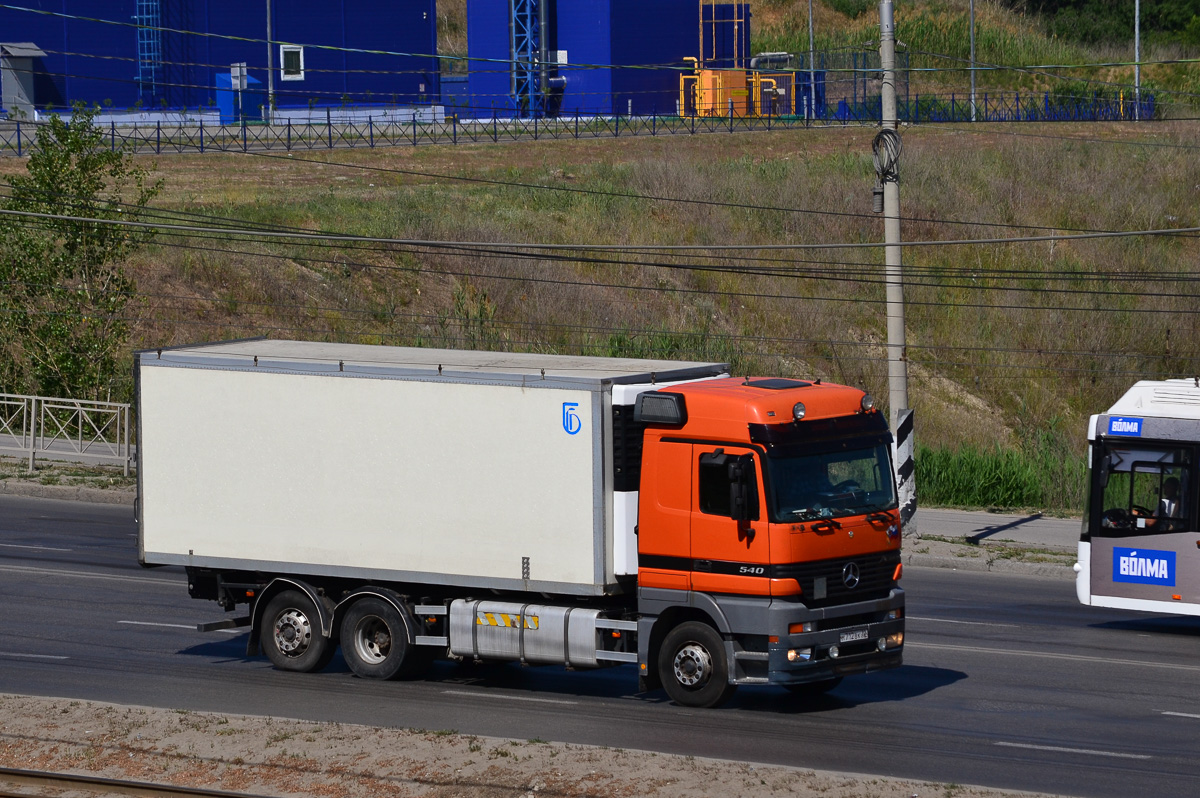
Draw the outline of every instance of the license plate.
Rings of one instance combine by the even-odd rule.
[[[839,637],[839,642],[843,643],[866,640],[868,639],[868,630],[864,628],[865,629],[860,629],[842,632]]]

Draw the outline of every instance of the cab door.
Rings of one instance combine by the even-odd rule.
[[[762,465],[756,452],[744,447],[701,445],[693,444],[692,449],[693,496],[691,523],[692,589],[706,592],[751,595],[769,595],[771,591],[768,528],[763,500]]]

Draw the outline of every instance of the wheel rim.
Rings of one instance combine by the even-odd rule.
[[[698,643],[692,642],[680,648],[675,655],[673,665],[674,676],[679,684],[691,688],[701,687],[711,678],[713,667],[711,656],[707,650]]]
[[[298,609],[293,608],[284,611],[277,616],[273,625],[273,633],[276,646],[279,651],[289,657],[298,657],[303,655],[307,650],[312,640],[312,628],[311,623],[307,616]]]
[[[390,653],[391,647],[391,633],[385,622],[377,616],[369,616],[360,620],[354,630],[354,636],[353,640],[355,651],[360,660],[368,664],[375,665],[384,661]]]

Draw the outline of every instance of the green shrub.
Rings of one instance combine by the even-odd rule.
[[[1015,508],[1032,507],[1065,512],[1080,512],[1082,508],[1086,470],[1083,456],[1074,452],[1070,441],[1053,421],[1047,426],[1024,437],[1017,448],[963,446],[955,449],[919,446],[916,457],[916,480],[919,502],[924,505]]]

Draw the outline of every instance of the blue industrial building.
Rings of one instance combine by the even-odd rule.
[[[441,99],[437,56],[435,0],[259,0],[23,0],[22,5],[46,13],[0,8],[0,57],[11,51],[25,57],[5,60],[4,69],[14,75],[32,68],[32,81],[9,81],[13,86],[31,88],[32,97],[17,98],[40,110],[66,107],[78,101],[115,109],[197,109],[219,105],[234,110],[230,65],[245,62],[249,85],[241,100],[245,118],[261,117],[267,94],[268,39],[276,108],[360,105],[429,105]],[[6,42],[25,46],[6,49]],[[268,36],[268,3],[272,28]]]
[[[743,68],[750,57],[750,13],[748,3],[715,4],[698,0],[467,0],[469,79],[453,102],[461,116],[484,116],[626,115],[675,114],[679,93],[679,77],[696,64],[685,59],[699,59],[710,68]]]

